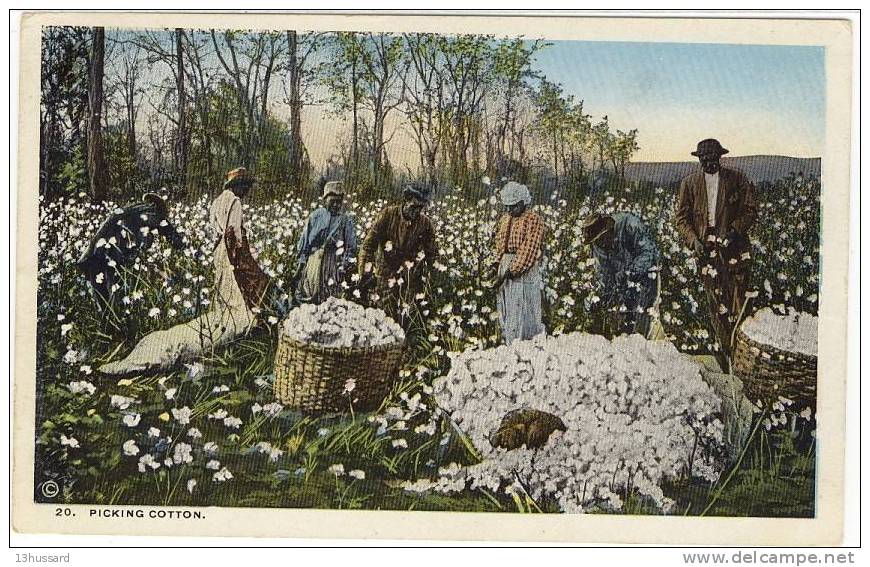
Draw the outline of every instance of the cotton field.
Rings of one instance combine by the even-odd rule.
[[[713,396],[698,375],[698,365],[678,354],[706,354],[718,349],[706,320],[705,299],[693,257],[678,238],[672,220],[674,194],[661,188],[642,193],[601,194],[570,205],[557,199],[534,205],[548,225],[544,323],[550,336],[516,348],[517,366],[531,365],[528,375],[510,381],[483,352],[500,344],[493,291],[486,285],[493,231],[500,208],[487,196],[471,201],[455,193],[437,196],[430,210],[440,252],[423,295],[409,298],[402,312],[413,320],[405,364],[389,399],[371,415],[305,417],[279,404],[272,395],[272,362],[279,332],[301,336],[324,331],[324,341],[345,344],[394,340],[404,333],[368,311],[344,304],[360,297],[355,276],[342,283],[344,299],[333,303],[355,321],[356,333],[341,332],[329,316],[311,307],[294,311],[288,324],[265,308],[251,334],[209,357],[163,375],[107,380],[93,369],[127,351],[145,333],[191,319],[207,309],[211,301],[213,236],[208,226],[208,200],[172,205],[170,217],[186,243],[178,253],[160,239],[125,272],[118,286],[120,331],[103,324],[74,263],[102,221],[118,204],[93,205],[82,196],[41,204],[39,243],[37,453],[36,485],[50,478],[65,488],[59,497],[68,502],[471,510],[672,513],[709,513],[751,515],[754,509],[741,490],[759,478],[808,502],[794,514],[811,512],[814,446],[811,415],[785,419],[779,411],[764,451],[747,450],[733,470],[715,455],[722,434]],[[592,210],[635,212],[652,227],[663,254],[660,315],[668,340],[651,348],[635,338],[598,338],[605,319],[592,261],[582,243],[578,221]],[[753,232],[753,310],[764,307],[779,315],[818,312],[819,183],[787,179],[759,189],[760,220]],[[265,205],[245,206],[244,217],[257,261],[279,286],[286,286],[295,268],[296,240],[312,205],[289,199]],[[539,451],[494,449],[485,438],[513,402],[537,400],[539,391],[568,426]],[[364,202],[351,196],[348,207],[362,238],[385,201]],[[579,362],[561,342],[580,341],[587,356]],[[636,424],[634,429],[619,429],[621,418]],[[534,505],[517,505],[519,494]],[[551,358],[535,358],[535,347]],[[783,451],[778,460],[764,452]],[[403,286],[400,273],[391,285]]]

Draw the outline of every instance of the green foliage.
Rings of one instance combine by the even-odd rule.
[[[54,178],[52,185],[64,195],[70,195],[75,194],[83,188],[87,186],[88,179],[86,166],[83,155],[83,147],[77,144],[67,159],[63,161],[63,165]]]
[[[366,199],[389,196],[407,179],[421,178],[434,187],[450,186],[478,192],[483,174],[499,180],[506,177],[537,184],[545,194],[558,193],[579,200],[595,176],[610,175],[623,179],[625,164],[637,149],[636,130],[612,132],[605,118],[594,125],[578,100],[534,69],[534,56],[549,45],[543,41],[468,34],[453,35],[340,32],[297,35],[295,63],[285,52],[290,40],[286,34],[233,30],[226,31],[172,30],[139,32],[110,30],[107,37],[105,151],[113,196],[124,202],[144,191],[166,186],[173,199],[192,199],[220,188],[225,171],[246,165],[261,179],[258,199],[309,191],[312,174],[329,175],[329,166],[310,163],[299,132],[319,125],[285,118],[313,103],[329,113],[335,131],[333,150],[345,181]],[[42,152],[42,192],[51,197],[80,190],[88,77],[88,31],[76,28],[48,28],[43,41]],[[391,161],[397,138],[410,133],[419,148],[419,162],[401,149],[402,164]],[[178,67],[184,68],[184,100],[179,101]],[[125,147],[124,136],[135,126],[135,147]],[[141,69],[146,65],[155,69],[149,85]]]
[[[131,155],[129,141],[127,132],[119,128],[112,128],[105,132],[103,140],[106,162],[109,166],[109,180],[110,194],[117,195],[122,202],[126,196],[140,192],[148,183],[148,178],[139,167],[137,156]]]
[[[43,29],[40,101],[40,194],[50,197],[77,193],[86,183],[79,183],[86,174],[84,167],[85,122],[88,98],[88,32],[86,28],[72,27],[48,27]]]

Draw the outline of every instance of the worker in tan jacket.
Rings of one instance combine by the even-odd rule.
[[[693,250],[698,260],[698,268],[706,291],[713,327],[717,336],[720,350],[714,354],[725,372],[729,370],[734,331],[741,318],[748,310],[747,288],[751,272],[751,246],[748,234],[756,219],[757,211],[753,185],[741,171],[720,166],[720,157],[728,152],[715,138],[700,141],[692,155],[699,159],[701,170],[682,179],[677,200],[675,216],[676,227],[688,246]]]

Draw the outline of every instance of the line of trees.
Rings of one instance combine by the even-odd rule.
[[[535,54],[549,46],[545,41],[477,35],[398,34],[351,32],[320,33],[174,29],[137,31],[52,26],[43,31],[42,58],[40,193],[50,198],[87,188],[94,200],[131,198],[144,190],[165,187],[178,198],[195,197],[217,186],[225,170],[242,164],[255,172],[266,198],[306,191],[318,177],[341,175],[363,195],[377,195],[410,178],[425,180],[434,187],[475,188],[483,176],[522,180],[549,194],[568,194],[593,190],[604,182],[623,183],[625,166],[637,150],[637,131],[613,131],[606,116],[598,120],[584,112],[584,104],[534,68]],[[324,126],[332,137],[332,157],[314,164],[304,142],[316,134],[325,139]]]

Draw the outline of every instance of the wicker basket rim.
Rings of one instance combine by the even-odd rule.
[[[798,352],[785,350],[753,340],[740,328],[737,333],[738,338],[751,346],[755,347],[764,352],[771,353],[783,353],[796,359],[811,364],[817,362],[817,356],[813,356]]]
[[[404,340],[400,342],[362,347],[331,347],[312,342],[305,342],[287,336],[282,333],[280,336],[279,341],[291,347],[302,348],[321,353],[328,354],[346,353],[349,354],[363,354],[400,349],[404,350],[405,346]]]

